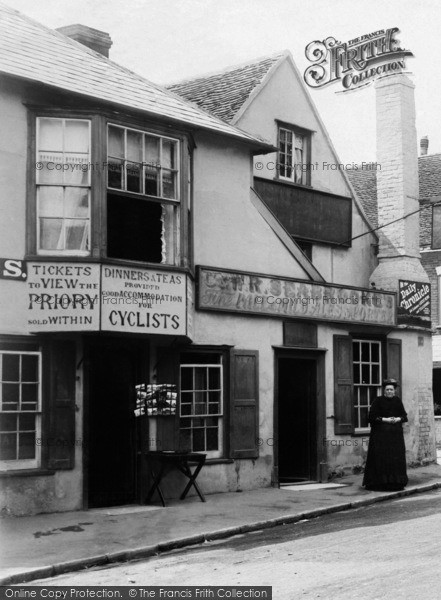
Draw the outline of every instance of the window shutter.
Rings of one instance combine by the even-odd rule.
[[[51,382],[50,390],[51,394],[51,403],[49,421],[49,430],[47,441],[48,468],[56,470],[73,469],[75,457],[75,388],[76,358],[75,343],[68,341],[57,341],[52,343],[50,351],[50,360]]]
[[[334,415],[335,419],[334,424],[334,430],[335,434],[350,434],[354,432],[353,419],[353,369],[352,346],[352,338],[349,336],[342,336],[334,335]]]
[[[401,379],[401,340],[392,338],[387,340],[387,378],[393,378],[399,381],[401,387],[402,384]]]
[[[258,458],[258,394],[259,390],[258,375],[258,351],[235,350],[231,352],[231,380],[230,429],[230,454],[232,458]]]

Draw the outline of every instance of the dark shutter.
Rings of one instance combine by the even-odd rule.
[[[258,458],[258,394],[259,390],[258,375],[258,351],[235,350],[231,352],[231,390],[230,419],[230,454],[232,458]]]
[[[342,336],[334,335],[334,415],[335,419],[334,424],[334,430],[335,434],[350,434],[354,432],[353,419],[353,369],[352,346],[352,338],[349,336]]]
[[[401,379],[401,340],[397,339],[387,339],[387,378],[393,378],[399,381],[400,385],[402,384]],[[400,387],[400,391],[402,395],[402,392]]]
[[[156,416],[156,447],[158,451],[174,451],[179,450],[179,417],[180,407],[176,406],[176,415]],[[175,385],[179,395],[179,356],[176,348],[158,348],[157,367],[157,374],[156,383],[161,384],[170,384]]]
[[[55,470],[71,469],[74,467],[75,453],[75,390],[76,358],[75,343],[68,341],[54,341],[50,347],[50,376],[51,380],[50,395],[49,433],[46,441],[47,445],[48,467]]]

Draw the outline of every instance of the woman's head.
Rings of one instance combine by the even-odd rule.
[[[383,391],[385,396],[388,397],[393,397],[395,394],[398,384],[397,380],[393,379],[387,379],[383,381]]]

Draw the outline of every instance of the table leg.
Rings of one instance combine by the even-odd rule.
[[[153,479],[153,483],[146,497],[145,504],[148,504],[152,498],[155,491],[157,489],[159,495],[164,508],[166,505],[165,501],[160,485],[160,483],[164,474],[165,466],[162,464],[157,476],[151,466],[150,470]]]
[[[186,496],[192,486],[194,487],[202,502],[206,502],[205,498],[196,481],[197,476],[202,468],[204,463],[203,462],[197,464],[196,470],[192,473],[188,463],[181,463],[182,468],[182,472],[190,479],[180,497],[181,500],[185,499]]]

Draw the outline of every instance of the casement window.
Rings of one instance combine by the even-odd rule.
[[[309,132],[295,128],[291,128],[280,126],[278,130],[278,173],[280,179],[290,181],[297,184],[306,185],[310,184],[310,171],[309,167],[310,161],[310,147],[311,137]]]
[[[357,337],[335,335],[334,340],[334,426],[335,434],[344,434],[365,433],[369,431],[368,416],[370,407],[373,401],[382,391],[381,383],[384,378],[394,378],[401,382],[401,340],[390,338],[383,340],[364,339]]]
[[[108,132],[107,253],[109,257],[167,264],[178,264],[180,259],[179,255],[180,239],[180,205],[179,140],[125,127],[109,124]]]
[[[90,252],[90,235],[91,183],[90,178],[91,126],[90,121],[81,119],[45,118],[37,118],[36,142],[37,146],[36,158],[37,212],[37,253],[43,255],[68,255],[87,256]]]
[[[353,374],[354,396],[354,427],[356,432],[369,429],[368,416],[370,407],[374,399],[381,394],[382,389],[381,385],[382,381],[381,346],[380,341],[353,339]]]
[[[210,459],[219,458],[254,459],[259,457],[258,439],[259,435],[259,412],[258,352],[243,350],[225,350],[217,352],[213,350],[202,352],[186,352],[180,354],[179,409],[179,448],[196,452],[205,452]]]
[[[40,352],[18,351],[0,351],[0,465],[1,470],[36,468],[40,466],[41,416],[42,407],[41,368],[42,361]]]
[[[75,440],[75,389],[76,351],[74,342],[57,340],[45,340],[40,343],[2,341],[0,347],[0,471],[11,471],[27,469],[50,469],[55,470],[70,469],[74,467],[75,448],[82,440]]]
[[[221,457],[223,449],[223,375],[221,362],[205,364],[186,364],[180,366],[180,444],[194,452],[205,452],[210,458]],[[221,361],[220,355],[217,360]]]

